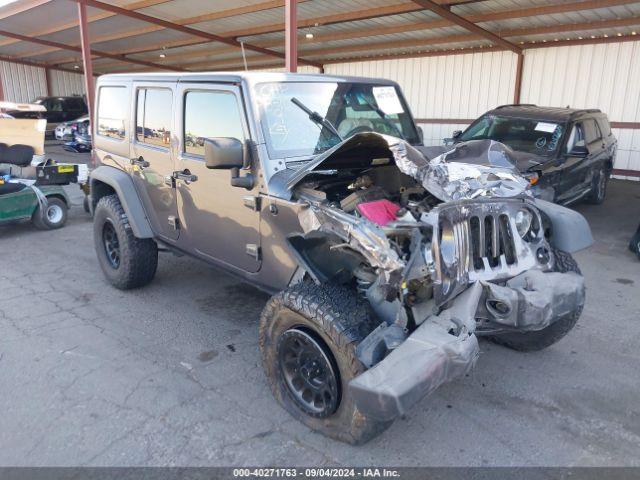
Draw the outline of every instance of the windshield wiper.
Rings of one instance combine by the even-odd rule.
[[[310,120],[320,126],[324,127],[332,133],[342,141],[343,139],[335,127],[330,121],[323,117],[317,112],[311,110],[295,97],[291,97],[291,101],[306,113],[308,114]]]
[[[365,97],[363,97],[364,102],[374,111],[379,115],[382,120],[385,120],[386,124],[393,128],[401,139],[406,140],[406,138],[399,128],[391,121],[387,119],[387,115],[378,107],[371,102]]]

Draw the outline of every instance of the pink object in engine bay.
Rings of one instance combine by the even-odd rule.
[[[375,223],[381,226],[383,226],[397,219],[397,212],[402,208],[398,205],[385,199],[367,202],[364,202],[357,205],[357,210],[362,216]]]

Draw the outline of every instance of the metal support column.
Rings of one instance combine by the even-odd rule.
[[[524,53],[519,53],[517,56],[517,64],[515,81],[514,98],[514,103],[517,104],[521,103],[521,95],[522,81],[524,61]]]
[[[52,86],[51,81],[51,72],[49,68],[45,68],[46,89],[47,95],[48,96],[53,96]]]
[[[91,48],[88,31],[86,5],[82,3],[78,3],[78,10],[79,24],[81,39],[81,47],[83,62],[85,85],[86,94],[90,120],[93,129],[94,124],[94,100],[95,96],[94,85],[94,81],[92,67]]]
[[[285,51],[286,55],[285,59],[287,72],[297,72],[297,60],[298,56],[297,47],[297,0],[285,0]]]

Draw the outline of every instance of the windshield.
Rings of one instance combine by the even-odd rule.
[[[497,116],[493,115],[485,115],[467,129],[457,140],[462,141],[489,139],[503,143],[515,150],[540,155],[554,155],[558,149],[564,130],[563,125],[557,123],[527,119]]]
[[[362,132],[376,132],[404,139],[413,144],[419,143],[418,135],[407,108],[395,87],[357,83],[319,82],[315,83],[289,82],[259,83],[255,88],[256,97],[260,107],[262,129],[271,156],[276,158],[315,155],[323,152],[349,137]],[[301,103],[309,110],[316,113],[334,127],[338,135],[320,122],[310,119],[308,114],[296,103]]]

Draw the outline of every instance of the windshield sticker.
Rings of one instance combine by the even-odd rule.
[[[373,87],[372,92],[380,109],[386,114],[399,114],[404,111],[398,96],[396,90],[393,86],[384,86],[380,87]]]
[[[538,122],[535,128],[535,131],[550,133],[554,132],[558,126],[557,124],[542,122]]]

